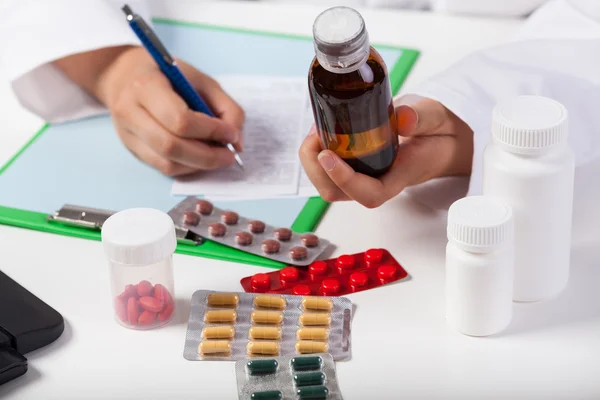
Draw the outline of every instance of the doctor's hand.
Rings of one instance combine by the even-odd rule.
[[[185,62],[178,60],[178,64],[183,73],[211,108],[217,117],[213,118],[201,113],[192,111],[173,89],[169,81],[161,72],[156,63],[143,47],[121,46],[72,55],[55,62],[70,78],[97,98],[108,107],[118,134],[125,145],[136,157],[169,176],[179,176],[202,170],[210,170],[228,166],[235,162],[233,155],[227,148],[211,145],[209,141],[234,144],[238,151],[242,151],[241,129],[244,122],[244,112],[236,102],[226,94],[217,82]]]
[[[299,151],[300,158],[307,175],[324,200],[330,202],[336,201],[353,200],[368,208],[376,208],[397,195],[405,188],[437,177],[450,176],[470,175],[473,153],[473,133],[469,126],[438,102],[430,99],[424,99],[410,106],[400,106],[396,108],[400,144],[398,154],[389,172],[376,179],[356,172],[331,150],[322,150],[319,136],[314,126],[310,133],[305,139]]]

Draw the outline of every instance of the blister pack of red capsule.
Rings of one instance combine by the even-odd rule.
[[[330,244],[327,240],[320,238],[312,233],[299,234],[288,228],[271,226],[259,220],[244,217],[231,210],[223,210],[214,206],[210,201],[192,196],[186,198],[168,212],[176,225],[181,226],[202,237],[240,250],[287,264],[305,266],[314,261]]]
[[[241,279],[241,284],[245,292],[253,293],[269,293],[288,294],[308,296],[339,296],[371,289],[407,278],[408,274],[386,249],[370,249],[365,252],[353,254],[346,254],[332,259],[315,261],[309,265],[308,269],[289,266],[277,271],[266,273],[259,273]]]

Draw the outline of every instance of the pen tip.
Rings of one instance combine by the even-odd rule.
[[[232,144],[228,143],[226,146],[233,154],[235,160],[239,167],[243,170],[244,170],[243,163],[240,156],[239,155]]]
[[[244,170],[244,166],[240,156],[236,153],[234,153],[234,157],[238,166],[239,166],[241,170]]]
[[[129,16],[133,14],[133,12],[130,7],[126,4],[122,7],[122,11],[126,14],[124,15]]]

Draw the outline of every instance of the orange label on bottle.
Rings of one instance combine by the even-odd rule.
[[[322,132],[328,149],[333,151],[343,159],[354,158],[359,158],[374,154],[390,146],[394,143],[394,136],[397,135],[390,122],[383,124],[376,128],[366,131],[349,134],[333,134],[326,132]]]

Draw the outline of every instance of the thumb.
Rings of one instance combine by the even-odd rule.
[[[430,99],[424,99],[415,103],[410,106],[406,105],[402,105],[396,108],[396,115],[399,134],[406,137],[421,135],[431,135],[443,133],[443,129],[449,120],[449,116],[445,107],[437,101]]]

